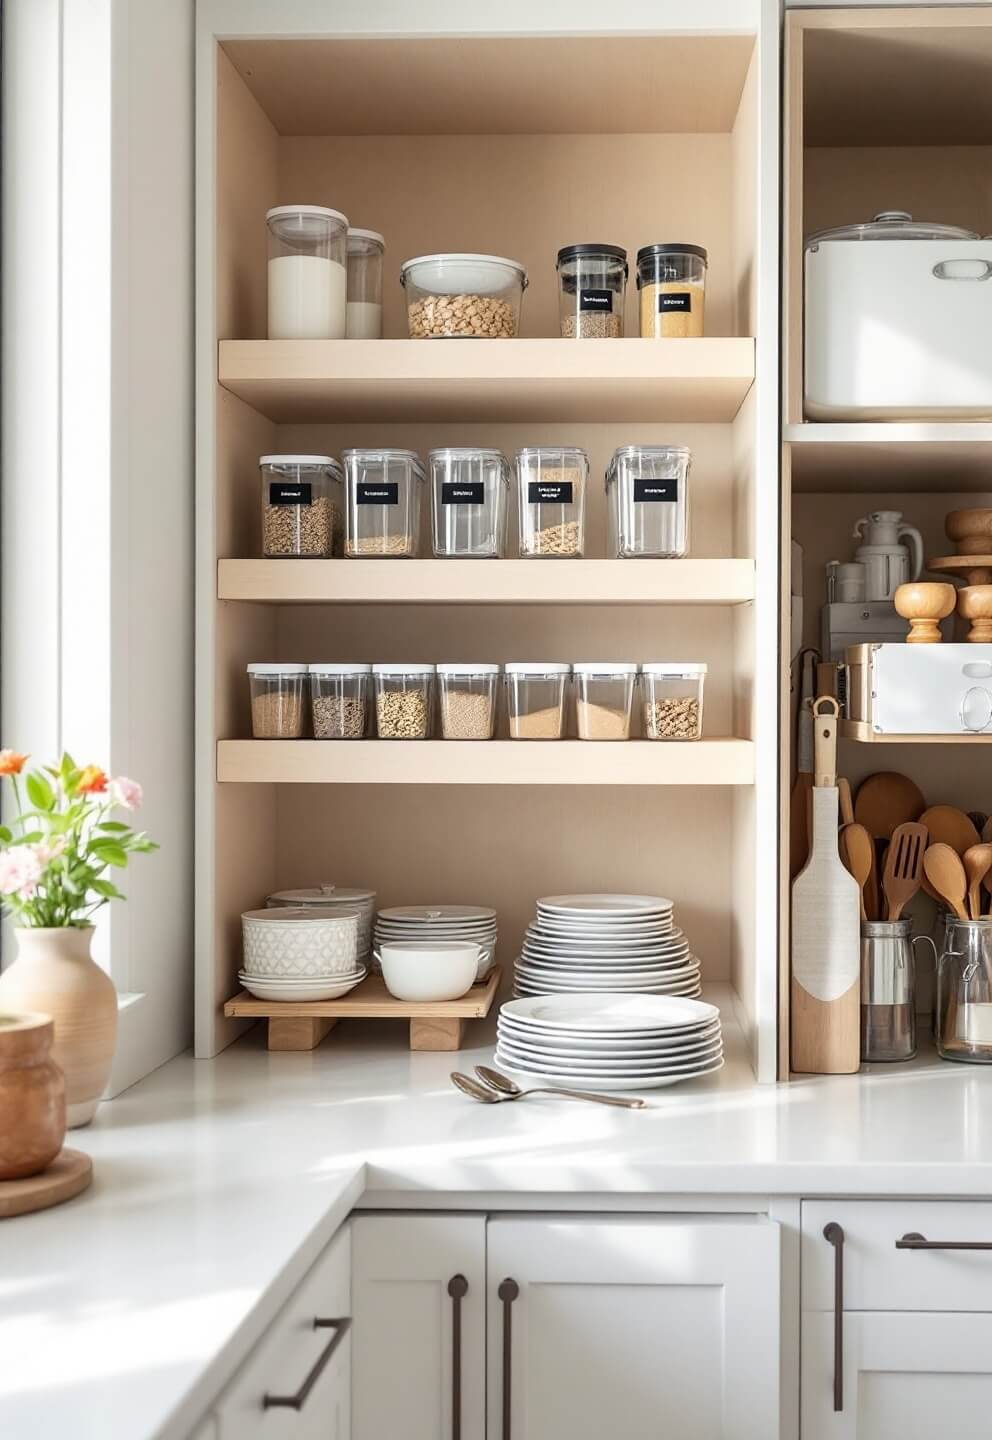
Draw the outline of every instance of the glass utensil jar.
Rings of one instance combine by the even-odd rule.
[[[565,731],[567,690],[572,668],[570,664],[551,662],[512,662],[504,666],[510,739],[555,740],[563,738]]]
[[[688,549],[688,479],[691,454],[686,447],[636,446],[621,447],[614,454],[606,474],[610,553],[619,558],[676,558],[684,556]]]
[[[411,558],[417,555],[419,548],[421,494],[425,477],[425,469],[415,452],[399,449],[348,449],[343,454],[345,477],[345,555],[354,558]]]
[[[329,455],[265,455],[259,461],[261,481],[262,554],[267,558],[317,558],[341,555],[343,531],[343,470]]]
[[[362,739],[366,733],[371,666],[366,664],[338,663],[318,663],[309,665],[309,680],[313,734],[315,739]]]
[[[707,251],[701,247],[685,244],[656,244],[640,248],[637,257],[637,286],[639,294],[640,332],[642,338],[694,338],[703,336]]]
[[[624,333],[624,309],[628,269],[626,252],[622,247],[594,244],[578,244],[559,249],[556,266],[559,283],[559,314],[561,335],[566,338],[622,338]]]
[[[442,737],[446,740],[492,740],[495,726],[497,681],[500,667],[496,664],[466,664],[441,664],[437,666],[440,716]]]
[[[911,920],[892,921],[863,921],[861,928],[861,1059],[866,1062],[893,1062],[913,1058],[917,1049],[916,1027],[915,960],[910,938]]]
[[[576,689],[576,720],[578,737],[582,740],[626,740],[630,738],[632,706],[638,667],[635,663],[621,662],[583,662],[573,665]]]
[[[254,663],[247,666],[249,681],[252,727],[252,736],[257,739],[296,739],[302,737],[304,730],[304,692],[308,667],[304,664],[274,663]]]
[[[499,450],[460,447],[431,450],[428,460],[431,482],[433,551],[438,557],[499,558],[505,554],[508,511],[509,463]]]
[[[347,280],[346,339],[377,339],[382,337],[382,282],[384,247],[384,237],[376,231],[350,227],[347,232]]]
[[[435,668],[433,664],[406,663],[402,664],[376,664],[372,669],[375,690],[377,733],[380,740],[404,739],[409,740],[427,739],[431,731],[431,716]]]
[[[945,932],[942,950],[937,957],[937,985],[936,1042],[939,1053],[945,1059],[976,1063],[992,1063],[992,919],[961,920],[949,915],[945,921]],[[934,949],[933,941],[924,936]]]
[[[706,663],[672,662],[648,662],[641,667],[642,728],[645,738],[652,740],[699,740],[702,734],[703,694],[707,667]]]
[[[344,338],[346,331],[346,250],[347,218],[338,211],[317,206],[289,205],[272,208],[265,214],[268,228],[268,335],[269,339]]]
[[[527,558],[580,558],[584,552],[585,496],[589,471],[588,455],[577,447],[527,447],[518,452],[516,458],[519,507],[519,548],[521,556]]]

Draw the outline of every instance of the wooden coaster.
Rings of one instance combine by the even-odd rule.
[[[0,1219],[38,1211],[68,1201],[86,1189],[92,1181],[92,1162],[88,1154],[65,1147],[47,1169],[38,1175],[21,1180],[0,1181]]]

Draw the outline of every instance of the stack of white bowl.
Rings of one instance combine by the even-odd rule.
[[[375,913],[376,892],[369,889],[338,886],[328,882],[312,887],[279,891],[267,896],[266,905],[273,908],[284,908],[315,907],[321,909],[359,911],[359,963],[368,967],[371,957],[373,924]]]
[[[448,904],[392,907],[379,911],[374,925],[375,949],[391,941],[430,942],[471,940],[480,946],[477,979],[482,980],[494,965],[497,939],[496,911],[488,907]]]
[[[614,894],[554,895],[537,900],[537,916],[528,928],[515,972],[515,995],[522,996],[576,992],[633,992],[694,997],[701,993],[700,966],[683,931],[675,925],[673,902],[665,897]]]
[[[281,907],[245,912],[242,916],[244,969],[238,974],[243,987],[256,997],[268,1001],[314,1001],[341,998],[364,979],[368,969],[359,959],[359,911],[307,906],[295,908]]]

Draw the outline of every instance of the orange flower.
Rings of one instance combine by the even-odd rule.
[[[27,754],[22,754],[11,749],[1,749],[0,754],[0,776],[20,774],[29,758]]]
[[[77,786],[78,794],[95,794],[105,792],[107,788],[108,778],[99,766],[89,765],[82,770]]]

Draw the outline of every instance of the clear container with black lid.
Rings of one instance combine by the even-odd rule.
[[[564,338],[622,338],[624,333],[624,309],[628,268],[626,250],[615,245],[585,243],[567,246],[558,251],[556,270],[558,274],[560,331]]]
[[[708,262],[706,249],[697,245],[682,243],[661,243],[642,247],[637,254],[637,286],[639,294],[640,333],[643,338],[698,338],[704,334],[704,309],[706,274]]]

